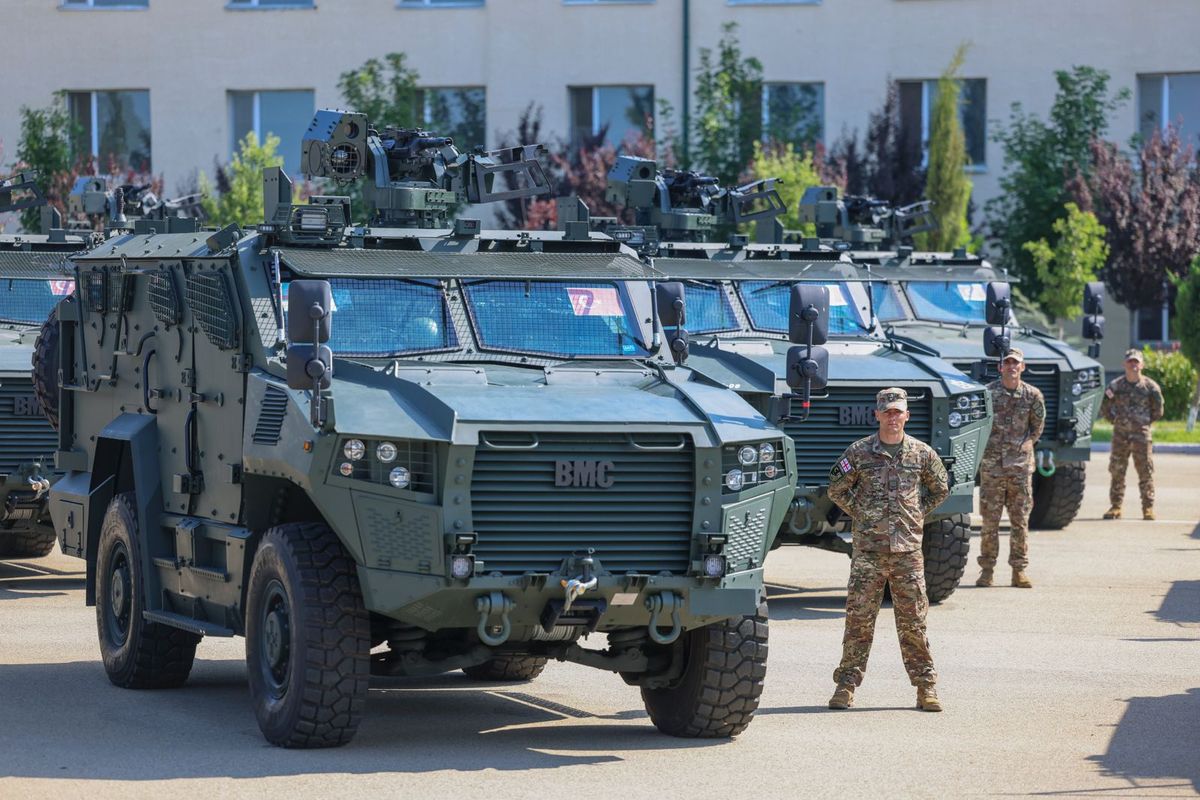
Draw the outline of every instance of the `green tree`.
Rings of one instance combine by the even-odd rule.
[[[967,218],[967,207],[971,194],[972,184],[965,172],[968,160],[959,107],[961,91],[960,72],[967,50],[967,45],[962,43],[956,51],[950,63],[939,78],[936,97],[930,115],[930,135],[925,195],[933,204],[932,214],[939,224],[935,230],[914,236],[915,243],[920,250],[944,251],[967,245],[971,242]]]
[[[281,140],[271,133],[261,145],[255,132],[251,131],[239,142],[239,149],[227,165],[218,166],[216,188],[203,172],[198,176],[202,196],[201,205],[209,221],[220,227],[234,222],[244,228],[264,221],[263,184],[263,169],[283,165],[283,157],[275,153]]]
[[[724,186],[736,185],[753,158],[755,144],[761,141],[762,127],[762,66],[757,58],[743,56],[736,34],[737,24],[730,22],[723,25],[723,34],[715,53],[711,48],[701,48],[694,98],[691,151],[685,161],[693,167],[718,178]]]
[[[36,170],[40,186],[48,201],[65,214],[64,200],[73,180],[72,137],[79,135],[66,107],[65,95],[57,93],[53,102],[45,108],[33,109],[24,106],[20,107],[21,123],[20,140],[15,154],[17,163],[20,167]],[[29,208],[20,213],[21,226],[27,233],[40,230],[41,208]]]
[[[422,120],[422,109],[417,106],[420,93],[417,84],[420,73],[406,64],[407,56],[402,51],[386,54],[383,59],[373,58],[369,59],[356,69],[344,72],[338,77],[338,88],[349,109],[366,114],[373,126],[418,127]]]
[[[1172,277],[1177,290],[1175,307],[1181,351],[1195,369],[1200,373],[1200,253],[1192,262],[1186,275],[1181,278]],[[1192,395],[1188,417],[1188,430],[1192,431],[1200,405],[1200,381],[1198,381]]]
[[[1012,104],[1009,124],[995,133],[1004,149],[1005,174],[1000,179],[1001,194],[987,204],[987,214],[993,237],[1000,249],[1000,264],[1016,274],[1033,297],[1045,296],[1031,255],[1024,247],[1025,242],[1056,241],[1053,224],[1065,215],[1065,202],[1070,199],[1067,184],[1077,175],[1088,177],[1091,167],[1091,140],[1104,134],[1107,129],[1109,116],[1130,97],[1127,88],[1109,95],[1109,73],[1086,65],[1055,72],[1058,90],[1047,120],[1025,112],[1020,103]]]
[[[787,212],[779,220],[787,230],[802,230],[805,236],[815,236],[815,226],[811,224],[801,224],[799,218],[799,200],[808,187],[825,185],[812,153],[804,150],[798,150],[790,143],[765,147],[755,141],[752,160],[753,174],[758,178],[777,178],[782,180],[776,187]]]
[[[1066,216],[1056,221],[1052,228],[1055,239],[1053,246],[1045,239],[1025,243],[1024,248],[1034,263],[1042,294],[1037,298],[1040,306],[1054,319],[1075,319],[1082,314],[1082,303],[1085,285],[1096,279],[1108,256],[1109,249],[1105,240],[1106,230],[1091,212],[1081,211],[1075,203],[1069,201],[1065,206]]]

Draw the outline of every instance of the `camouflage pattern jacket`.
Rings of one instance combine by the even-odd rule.
[[[1152,441],[1151,424],[1163,416],[1164,404],[1161,388],[1155,381],[1143,375],[1137,383],[1130,383],[1123,374],[1109,383],[1100,407],[1100,415],[1114,423],[1114,435],[1130,440],[1148,442]]]
[[[993,427],[982,458],[981,469],[984,474],[1013,473],[1031,473],[1035,463],[1034,448],[1044,429],[1046,410],[1043,395],[1039,389],[1021,380],[1016,390],[1006,389],[998,378],[987,386],[993,402]]]
[[[852,518],[853,551],[894,553],[920,551],[924,520],[949,494],[947,471],[934,450],[923,442],[906,435],[895,458],[885,453],[877,433],[854,442],[831,469],[828,496]]]

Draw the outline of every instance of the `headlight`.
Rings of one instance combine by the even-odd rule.
[[[759,446],[759,457],[762,462],[769,462],[775,459],[775,448],[773,444],[766,441]]]
[[[1071,388],[1071,392],[1073,396],[1078,397],[1082,394],[1082,385],[1077,382],[1072,384]]]
[[[366,449],[363,441],[358,439],[350,439],[345,444],[343,450],[345,457],[352,461],[361,460],[365,455]]]
[[[738,461],[743,465],[749,466],[755,463],[758,457],[758,449],[751,445],[747,445],[740,448],[738,452]]]
[[[734,468],[725,475],[725,484],[728,489],[735,492],[740,491],[744,485],[745,479],[744,473],[739,469]]]
[[[410,474],[409,469],[399,466],[392,469],[389,474],[389,482],[394,488],[401,489],[407,488],[410,483]]]
[[[762,469],[762,473],[765,479],[770,480],[775,479],[778,473],[778,468],[773,464],[767,464]]]
[[[396,445],[391,442],[384,441],[379,444],[376,449],[376,456],[382,463],[390,463],[396,459],[398,451]]]
[[[354,473],[354,468],[352,464],[348,461],[342,463],[339,468],[339,472],[345,477],[349,477]]]
[[[957,408],[961,410],[965,410],[970,407],[971,401],[971,397],[968,395],[960,395],[957,400]]]
[[[954,411],[948,415],[948,423],[953,428],[959,427],[962,423],[963,419],[961,413]]]

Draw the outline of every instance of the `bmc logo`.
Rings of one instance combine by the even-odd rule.
[[[557,460],[555,464],[555,487],[575,487],[609,489],[614,485],[614,479],[611,473],[614,469],[614,463],[609,461],[569,460]]]
[[[13,416],[38,417],[42,416],[42,409],[35,395],[26,395],[13,397],[13,412]]]
[[[874,405],[848,405],[839,407],[839,424],[843,426],[869,426],[875,423],[874,413]]]

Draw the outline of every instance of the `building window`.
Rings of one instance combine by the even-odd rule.
[[[417,94],[417,112],[423,126],[437,135],[453,137],[457,149],[468,153],[477,147],[486,147],[486,90],[481,87],[443,87],[420,89]]]
[[[270,133],[281,138],[277,153],[284,158],[284,170],[293,175],[298,173],[300,165],[301,139],[313,119],[315,108],[313,90],[284,90],[280,91],[232,91],[228,93],[231,137],[230,153],[238,152],[239,143],[249,132],[255,132],[261,144]]]
[[[484,5],[484,0],[397,0],[397,7],[402,8],[439,8],[472,7],[480,6]]]
[[[1200,73],[1185,73],[1138,76],[1138,108],[1140,133],[1147,139],[1155,129],[1162,129],[1169,125],[1180,126],[1181,138],[1194,147],[1200,147]]]
[[[768,83],[763,85],[762,104],[763,142],[788,143],[805,146],[823,140],[824,88],[823,83]]]
[[[294,8],[307,9],[315,8],[315,0],[228,0],[226,9],[235,10],[260,9],[266,10],[273,9],[290,9]]]
[[[151,134],[149,90],[127,90],[123,91],[68,91],[68,105],[75,132],[73,139],[73,151],[78,157],[89,156],[96,158],[99,172],[129,171],[148,174],[151,170]]]
[[[960,83],[960,117],[965,137],[968,165],[979,170],[986,165],[986,79],[962,79]],[[920,144],[926,157],[930,133],[930,115],[937,96],[938,80],[899,81],[901,125],[902,129],[921,131]]]
[[[594,87],[569,87],[571,131],[572,142],[578,144],[599,138],[605,143],[618,147],[639,136],[649,136],[649,125],[654,113],[654,90],[652,86],[598,86]]]
[[[727,0],[727,5],[817,5],[821,4],[822,0]]]
[[[652,4],[656,0],[563,0],[564,5],[606,5],[629,4]]]
[[[61,0],[60,7],[68,9],[102,9],[135,10],[148,8],[149,0]]]

